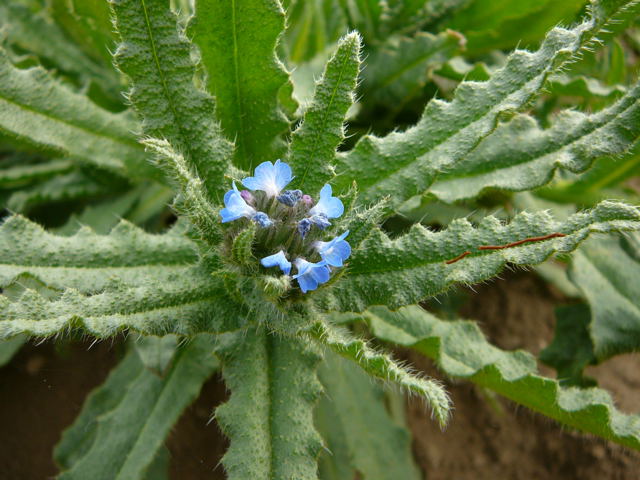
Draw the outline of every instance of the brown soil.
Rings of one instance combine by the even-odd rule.
[[[453,420],[444,433],[431,421],[421,402],[408,402],[409,423],[414,435],[414,452],[419,465],[428,473],[427,479],[490,480],[528,479],[633,480],[640,478],[640,454],[606,442],[564,430],[551,421],[483,391],[466,382],[447,382],[455,405]],[[47,342],[39,346],[28,345],[6,366],[0,369],[0,476],[3,480],[37,480],[51,478],[57,473],[50,453],[63,429],[71,423],[78,412],[87,393],[102,382],[122,353],[122,344],[118,342],[76,342],[61,348]],[[464,317],[477,319],[491,341],[503,348],[526,348],[536,353],[547,344],[553,335],[553,308],[564,299],[531,274],[507,274],[504,279],[478,287],[463,311]],[[198,400],[186,411],[169,437],[168,446],[171,453],[171,478],[183,480],[224,479],[219,461],[227,445],[215,423],[209,421],[212,410],[226,398],[226,390],[218,376],[206,383]],[[640,387],[640,354],[619,357],[587,372],[609,389],[623,411],[640,412],[637,400]],[[429,361],[414,354],[404,352],[417,366],[434,375],[439,376]]]

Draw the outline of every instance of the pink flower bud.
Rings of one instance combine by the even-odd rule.
[[[311,208],[314,204],[314,202],[311,196],[305,194],[305,195],[302,196],[302,201],[303,203],[307,208]]]
[[[251,192],[247,190],[243,190],[240,192],[240,196],[244,199],[247,204],[254,205],[255,203],[255,199]]]

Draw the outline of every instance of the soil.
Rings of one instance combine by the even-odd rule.
[[[607,442],[565,430],[552,421],[490,394],[466,382],[446,381],[455,405],[453,420],[445,432],[440,431],[419,401],[409,401],[407,407],[409,423],[414,436],[414,457],[430,480],[536,479],[633,480],[640,478],[640,454]],[[50,457],[63,429],[71,423],[79,411],[88,392],[101,383],[122,354],[122,341],[109,342],[71,342],[56,346],[51,342],[25,346],[8,365],[0,369],[0,479],[5,480],[36,480],[52,478],[58,470]],[[501,280],[477,287],[462,311],[464,317],[478,319],[488,339],[505,349],[524,348],[536,353],[552,339],[554,324],[553,308],[566,300],[530,273],[509,273]],[[173,430],[167,442],[171,456],[171,478],[175,480],[224,479],[219,462],[227,444],[215,423],[210,421],[212,409],[226,399],[227,393],[220,378],[216,375],[205,384],[198,400],[187,409]],[[610,390],[622,411],[640,413],[640,404],[637,400],[640,387],[640,354],[618,357],[587,372]],[[430,374],[441,377],[429,361],[410,352],[397,352]],[[542,368],[546,375],[553,375],[553,369]]]

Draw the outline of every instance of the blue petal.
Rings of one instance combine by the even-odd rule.
[[[292,180],[291,168],[287,164],[277,160],[274,165],[268,161],[262,163],[256,167],[253,177],[248,177],[242,180],[242,184],[247,188],[251,190],[260,190],[264,191],[270,196],[278,195],[283,188]]]
[[[309,291],[314,290],[318,288],[318,282],[314,278],[309,275],[303,275],[297,278],[298,283],[303,293],[307,293]]]
[[[282,271],[285,275],[289,275],[291,270],[291,263],[287,259],[283,251],[281,251],[275,254],[265,257],[261,259],[261,263],[264,267],[268,268],[278,266]]]
[[[224,223],[238,219],[242,217],[251,217],[255,213],[255,209],[248,205],[242,197],[234,182],[233,184],[233,189],[227,192],[224,197],[225,208],[220,211],[220,214],[222,218],[222,223]]]
[[[314,265],[307,276],[309,275],[314,278],[314,280],[318,282],[318,284],[326,283],[330,277],[330,270],[328,266],[324,265]]]
[[[252,220],[260,226],[260,227],[265,228],[271,227],[273,225],[273,221],[269,218],[267,214],[263,212],[258,212],[253,215]]]
[[[330,218],[339,218],[344,212],[344,205],[340,199],[332,196],[332,186],[326,183],[320,192],[320,199],[316,205],[309,211],[311,215],[323,214]]]

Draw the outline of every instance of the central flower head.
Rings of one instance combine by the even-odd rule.
[[[296,280],[302,294],[314,290],[330,280],[332,269],[342,267],[351,254],[351,247],[345,239],[349,231],[326,242],[318,238],[324,230],[332,225],[329,219],[339,218],[344,212],[342,201],[333,195],[331,186],[327,184],[320,190],[318,202],[314,204],[313,198],[300,190],[283,190],[293,179],[291,167],[277,159],[276,163],[264,162],[255,168],[254,176],[242,179],[243,186],[254,192],[238,191],[236,185],[224,196],[225,208],[220,211],[223,223],[245,218],[259,226],[252,248],[253,254],[261,258],[260,263],[264,268],[278,267],[285,276],[290,276],[293,264],[298,272],[289,278]],[[230,235],[238,235],[238,229],[229,229]]]

